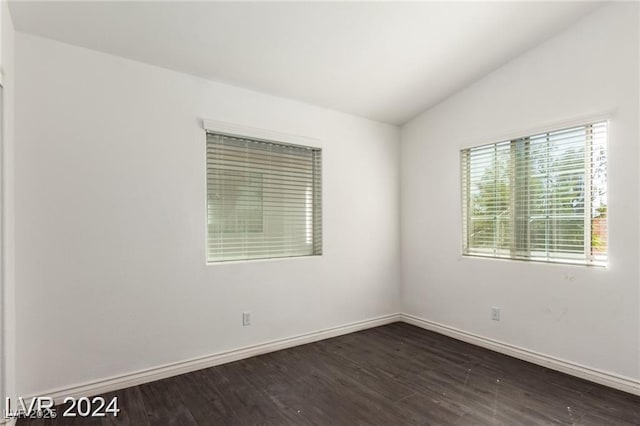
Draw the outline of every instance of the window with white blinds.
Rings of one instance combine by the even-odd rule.
[[[207,196],[208,218],[207,254],[209,262],[316,255],[322,254],[322,224],[321,149],[314,148],[207,132]]]
[[[463,238],[463,254],[516,259],[605,266],[607,261],[607,122],[598,122],[467,149],[461,150]]]

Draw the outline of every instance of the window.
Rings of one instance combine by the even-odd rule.
[[[461,150],[463,237],[463,254],[469,255],[552,262],[572,263],[604,266],[607,262],[607,122],[599,122]]]
[[[316,255],[322,254],[321,191],[321,149],[214,133],[207,131],[207,191],[208,229],[207,254],[209,262]]]

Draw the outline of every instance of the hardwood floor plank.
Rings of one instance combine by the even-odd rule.
[[[162,425],[198,425],[187,406],[188,402],[182,401],[181,392],[178,383],[174,378],[170,378],[154,382],[145,384],[139,386],[147,413],[149,423],[151,426]]]
[[[308,347],[306,354],[305,359],[314,364],[316,368],[333,372],[336,376],[343,376],[351,381],[354,385],[362,388],[367,392],[374,392],[392,402],[394,402],[414,394],[410,388],[388,377],[380,375],[360,364],[328,352],[320,345],[315,345]]]
[[[113,398],[117,398],[119,411],[117,418],[110,415],[105,416],[102,420],[102,425],[107,426],[117,425],[126,426],[145,426],[150,425],[146,408],[144,404],[143,397],[139,386],[128,388],[116,392],[112,392],[102,395],[108,405]]]
[[[207,377],[208,382],[214,386],[222,396],[222,400],[229,415],[225,419],[225,424],[242,425],[253,425],[257,424],[274,425],[280,425],[293,424],[279,411],[277,406],[267,399],[261,391],[251,381],[247,380],[242,370],[242,366],[238,365],[241,361],[216,367]]]

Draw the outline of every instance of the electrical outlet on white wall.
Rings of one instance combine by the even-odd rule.
[[[491,316],[492,320],[496,321],[500,321],[500,308],[498,307],[492,307],[491,310]]]
[[[243,312],[242,315],[242,325],[245,326],[250,326],[251,324],[251,312]]]

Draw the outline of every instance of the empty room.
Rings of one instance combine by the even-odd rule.
[[[640,3],[577,1],[369,2],[13,1],[0,1],[0,377],[1,425],[640,425]]]

